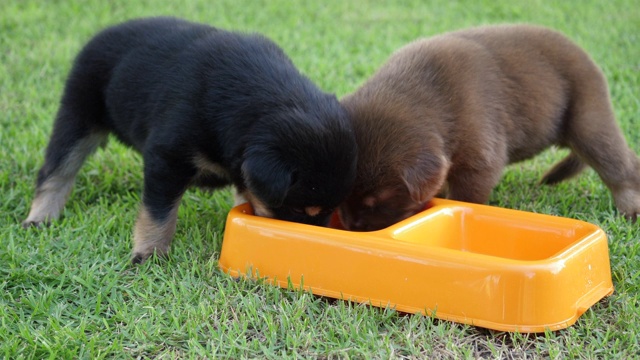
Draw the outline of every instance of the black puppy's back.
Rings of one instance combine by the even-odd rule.
[[[242,35],[174,18],[157,18],[133,20],[107,29],[95,36],[78,55],[66,86],[64,98],[76,105],[90,103],[94,113],[103,115],[88,120],[115,132],[120,140],[142,152],[147,135],[147,129],[165,121],[166,117],[157,117],[172,107],[176,107],[176,112],[186,111],[189,106],[199,105],[193,101],[203,101],[205,90],[207,96],[206,113],[189,115],[210,116],[243,102],[239,95],[252,96],[259,95],[259,80],[254,76],[264,71],[263,64],[284,61],[291,67],[290,72],[297,72],[284,53],[274,43],[259,35]],[[213,79],[214,88],[206,88],[208,79]],[[247,62],[256,62],[253,71],[247,67]],[[76,96],[82,96],[81,101],[77,101]],[[87,97],[92,97],[92,101],[86,102]]]

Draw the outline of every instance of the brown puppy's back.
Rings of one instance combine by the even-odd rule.
[[[341,209],[343,220],[356,228],[369,229],[388,225],[416,212],[447,183],[451,199],[485,203],[507,164],[529,158],[553,144],[570,147],[574,152],[545,177],[546,182],[557,182],[580,171],[586,162],[593,166],[613,192],[619,208],[626,214],[637,213],[640,200],[640,167],[636,156],[629,150],[613,117],[606,81],[602,73],[585,52],[561,34],[541,27],[525,25],[507,25],[483,27],[459,31],[416,41],[400,49],[359,89],[342,100],[353,120],[360,150],[356,190]],[[625,203],[619,194],[629,190],[636,199]]]

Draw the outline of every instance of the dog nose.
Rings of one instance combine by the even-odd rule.
[[[357,219],[351,223],[350,230],[357,231],[366,231],[370,230],[370,226],[367,222],[362,219]]]

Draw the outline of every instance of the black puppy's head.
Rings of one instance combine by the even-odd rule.
[[[357,147],[352,129],[345,112],[333,96],[327,95],[320,104],[312,109],[296,107],[265,116],[253,127],[247,137],[247,146],[244,153],[242,169],[246,190],[243,194],[252,205],[256,215],[309,224],[326,226],[334,210],[346,197],[351,190],[356,175]]]

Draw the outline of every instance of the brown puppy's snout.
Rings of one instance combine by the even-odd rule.
[[[358,219],[350,224],[349,229],[349,230],[354,231],[361,232],[377,230],[373,226],[373,225],[367,222],[362,219]]]
[[[363,228],[364,222],[362,218],[358,219],[354,218],[352,214],[341,207],[338,211],[338,217],[339,223],[345,230],[354,231],[365,231]]]
[[[374,193],[356,194],[351,196],[340,206],[339,211],[340,219],[345,229],[353,231],[374,231],[384,229],[420,212],[429,205],[420,199],[415,199],[407,195],[407,189],[402,187],[384,187]]]
[[[359,232],[379,230],[380,229],[386,227],[388,220],[384,219],[372,219],[371,216],[377,215],[373,212],[371,207],[365,207],[355,208],[344,205],[339,209],[338,213],[341,224],[346,230]]]

